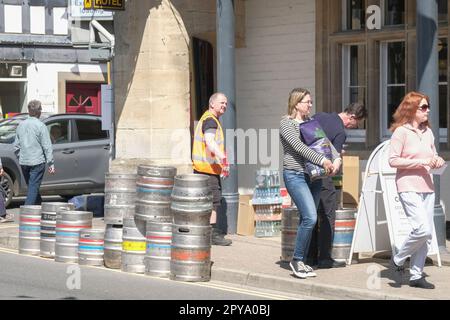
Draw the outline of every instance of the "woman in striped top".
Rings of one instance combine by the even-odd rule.
[[[288,115],[282,118],[280,125],[280,139],[284,150],[283,165],[283,176],[286,187],[290,195],[297,207],[301,216],[301,222],[298,228],[294,253],[290,266],[296,276],[300,278],[306,278],[316,276],[312,268],[303,262],[306,260],[313,229],[317,221],[317,207],[319,202],[322,181],[318,179],[312,182],[305,171],[305,161],[309,161],[315,164],[321,165],[330,175],[336,174],[339,169],[340,158],[336,150],[332,146],[334,164],[322,154],[318,153],[311,149],[301,141],[299,124],[309,119],[312,103],[310,92],[306,89],[296,88],[291,91],[288,104]]]

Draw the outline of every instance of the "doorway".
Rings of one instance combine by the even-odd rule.
[[[0,81],[0,113],[3,118],[8,114],[14,114],[23,112],[27,112],[26,100],[27,82],[25,81],[18,81],[14,82],[6,81]]]

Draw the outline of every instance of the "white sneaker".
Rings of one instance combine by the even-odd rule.
[[[308,273],[305,267],[306,267],[302,261],[294,260],[293,259],[290,263],[290,266],[295,276],[296,276],[302,279],[306,279],[308,277],[307,274]]]
[[[11,216],[7,214],[7,215],[0,217],[0,223],[14,222],[12,221],[14,221],[13,216]]]
[[[313,268],[308,265],[304,265],[305,267],[305,269],[307,273],[306,272],[306,277],[315,277],[318,275],[314,272]]]

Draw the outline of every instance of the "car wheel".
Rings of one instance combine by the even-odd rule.
[[[0,179],[0,186],[3,190],[0,190],[5,198],[5,206],[8,207],[12,200],[13,196],[13,181],[9,175],[5,172],[4,173]]]

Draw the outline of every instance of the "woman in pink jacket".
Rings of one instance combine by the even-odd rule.
[[[428,119],[430,108],[428,97],[420,93],[411,92],[406,95],[393,116],[394,122],[391,128],[393,132],[390,149],[389,162],[392,167],[397,168],[396,183],[400,200],[411,225],[412,230],[407,239],[399,250],[393,257],[391,262],[395,271],[401,275],[403,273],[405,260],[411,255],[409,286],[427,289],[434,289],[434,285],[426,281],[422,273],[433,234],[434,226],[433,218],[435,198],[433,181],[429,169],[442,167],[445,161],[437,155],[434,143],[434,136],[430,127]]]

